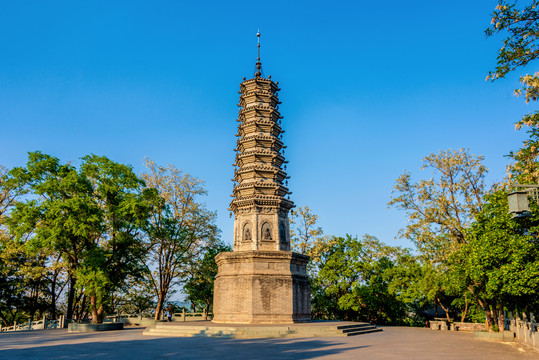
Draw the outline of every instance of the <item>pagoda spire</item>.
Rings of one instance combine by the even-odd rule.
[[[261,71],[260,52],[260,37],[261,35],[259,30],[257,33],[257,57],[256,68],[255,77],[257,78],[261,77],[262,73]]]

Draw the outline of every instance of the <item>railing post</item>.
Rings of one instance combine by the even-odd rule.
[[[14,331],[18,330],[17,329],[17,323],[18,322],[14,321]]]
[[[28,320],[28,330],[31,330],[32,328],[32,321],[30,317]]]
[[[47,316],[45,315],[43,315],[43,329],[46,330],[47,328]]]
[[[183,308],[182,311],[182,321],[186,322],[184,321],[186,321],[185,316],[185,308]]]

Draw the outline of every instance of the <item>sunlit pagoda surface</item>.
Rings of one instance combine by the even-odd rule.
[[[281,116],[278,110],[278,84],[262,74],[259,55],[254,78],[243,81],[240,85],[240,94],[236,153],[233,196],[229,209],[234,213],[234,246],[232,252],[221,253],[215,258],[219,269],[214,288],[214,323],[286,323],[310,321],[310,289],[306,269],[310,257],[290,252],[290,234],[288,214],[295,204],[290,200],[287,185],[286,163],[282,138]]]

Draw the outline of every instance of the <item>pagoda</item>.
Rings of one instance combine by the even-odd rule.
[[[218,271],[214,287],[214,323],[286,323],[310,321],[310,290],[306,267],[310,257],[290,252],[290,234],[288,214],[295,204],[288,198],[291,193],[287,187],[286,163],[282,138],[281,116],[279,112],[278,83],[263,76],[260,58],[260,33],[258,33],[258,55],[254,77],[240,83],[240,93],[236,155],[234,166],[234,186],[230,208],[235,217],[232,252],[221,253],[216,256]]]

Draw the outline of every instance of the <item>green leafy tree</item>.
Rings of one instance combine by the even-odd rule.
[[[85,232],[98,225],[95,219],[96,207],[89,206],[90,193],[91,185],[79,175],[74,167],[60,164],[59,159],[36,152],[30,154],[26,168],[15,168],[10,171],[7,186],[25,195],[25,200],[15,203],[7,222],[14,242],[24,243],[26,253],[41,253],[56,258],[60,255],[67,268],[69,281],[68,306],[67,315],[71,318],[75,289],[74,269],[78,266],[78,259],[84,245]]]
[[[387,271],[395,266],[396,255],[403,249],[386,246],[374,237],[366,235],[361,240],[348,235],[344,238],[336,237],[321,255],[321,266],[316,278],[312,279],[314,295],[313,313],[321,317],[348,320],[359,320],[377,323],[400,323],[405,316],[405,307],[389,289],[389,282],[385,275]],[[325,309],[320,307],[325,305]]]
[[[449,257],[467,243],[467,230],[477,214],[482,210],[485,187],[485,177],[487,170],[482,163],[484,157],[474,155],[463,149],[453,151],[447,150],[431,154],[424,158],[423,170],[430,170],[429,178],[414,182],[410,173],[406,172],[398,178],[389,204],[405,211],[408,218],[408,224],[399,234],[412,241],[419,249],[422,275],[414,284],[417,291],[421,291],[423,296],[436,307],[440,305],[444,310],[448,319],[452,303],[466,311],[467,296],[463,302],[455,301],[455,297],[460,298],[464,293],[454,294],[454,287],[448,280]]]
[[[539,207],[535,202],[531,203],[531,216],[522,218],[514,219],[508,214],[507,191],[499,190],[486,196],[486,202],[482,211],[476,215],[476,220],[469,230],[468,243],[452,256],[452,272],[457,272],[455,283],[464,282],[473,296],[486,312],[487,325],[502,328],[500,316],[504,309],[526,311],[539,311],[539,243],[538,239],[539,231]]]
[[[404,249],[398,253],[393,267],[386,270],[384,276],[388,284],[388,292],[396,296],[397,300],[403,303],[409,316],[403,319],[405,323],[414,326],[424,326],[426,319],[421,313],[431,306],[441,296],[440,287],[437,281],[432,281],[432,275],[436,274],[431,264],[426,262],[419,256],[412,255],[409,250]]]
[[[145,188],[145,182],[135,174],[130,166],[116,163],[103,156],[90,155],[83,158],[81,166],[81,174],[92,183],[92,197],[100,210],[100,227],[93,229],[100,231],[94,233],[95,237],[77,273],[79,285],[85,289],[85,293],[89,295],[93,321],[100,321],[103,315],[108,298],[116,289],[124,287],[129,276],[140,277],[143,272],[143,261],[145,254],[145,248],[142,240],[143,232],[154,209],[159,200],[156,190]]]
[[[24,242],[27,253],[36,252],[61,262],[66,271],[69,283],[67,316],[71,317],[74,311],[75,295],[77,287],[89,299],[93,322],[101,320],[111,293],[122,287],[128,275],[136,276],[140,271],[144,250],[141,239],[141,232],[158,197],[154,190],[145,189],[144,182],[135,175],[130,167],[116,163],[104,157],[92,155],[84,157],[79,170],[69,164],[61,164],[57,158],[37,152],[29,154],[27,167],[11,169],[8,180],[14,188],[22,189],[27,195],[25,199],[16,203],[7,222],[16,242]]]
[[[17,320],[17,316],[23,305],[23,284],[24,278],[18,271],[18,266],[24,264],[24,261],[21,262],[19,256],[14,256],[11,245],[11,240],[6,225],[6,217],[15,200],[16,196],[14,188],[7,186],[6,179],[8,169],[0,165],[0,317],[3,326],[8,326]]]
[[[183,287],[184,291],[187,295],[187,299],[194,304],[203,304],[206,310],[206,315],[210,312],[213,302],[214,281],[218,271],[217,265],[215,261],[215,256],[220,253],[232,251],[232,249],[229,245],[219,242],[210,247],[205,250],[201,261],[197,262],[193,269],[193,271],[188,280]]]

